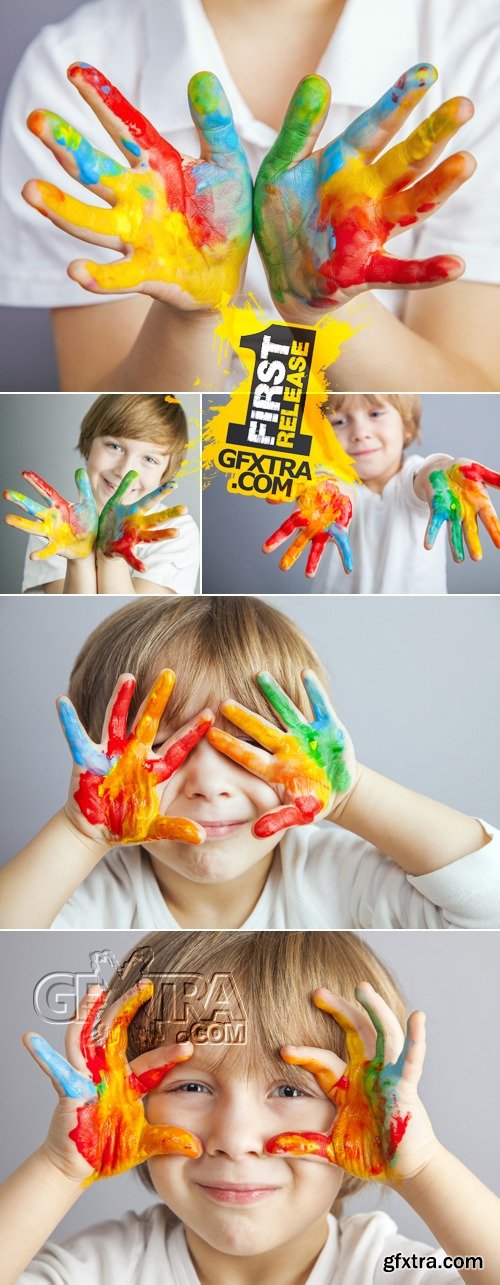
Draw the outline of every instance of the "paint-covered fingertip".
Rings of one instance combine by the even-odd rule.
[[[330,85],[322,76],[310,75],[303,78],[299,83],[293,95],[286,114],[285,123],[288,127],[292,123],[305,123],[310,127],[325,113],[329,105],[331,93]]]
[[[102,74],[91,64],[81,61],[72,63],[67,69],[67,77],[70,81],[74,81],[80,75],[90,72],[95,73],[98,77]],[[87,80],[89,75],[84,75]]]
[[[44,125],[46,117],[46,112],[42,109],[35,109],[27,116],[26,124],[29,130],[35,135],[39,137],[42,135]]]
[[[420,63],[413,66],[403,73],[399,79],[395,84],[395,88],[405,88],[405,89],[430,87],[438,78],[439,73],[435,65],[428,63]]]

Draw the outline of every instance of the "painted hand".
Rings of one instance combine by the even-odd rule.
[[[134,546],[141,542],[151,543],[176,538],[179,534],[178,528],[172,527],[159,529],[162,524],[186,513],[186,507],[181,505],[154,512],[148,512],[156,503],[161,496],[165,495],[173,489],[172,482],[165,483],[136,502],[128,505],[121,504],[121,499],[139,475],[131,469],[124,477],[115,492],[106,503],[100,515],[96,548],[107,557],[122,557],[134,571],[144,572],[147,568],[134,551]]]
[[[74,761],[74,768],[70,788],[69,815],[76,825],[95,838],[97,826],[101,839],[122,844],[161,840],[175,840],[198,844],[206,838],[202,827],[188,819],[160,814],[160,798],[158,787],[169,780],[211,725],[214,716],[207,708],[161,745],[156,752],[151,748],[175,682],[173,670],[165,669],[160,674],[139,711],[131,733],[127,734],[127,722],[135,685],[134,677],[126,674],[119,678],[108,706],[101,745],[92,742],[83,727],[70,700],[62,696],[58,702],[59,718]]]
[[[16,504],[31,516],[26,518],[11,514],[5,516],[6,523],[47,540],[47,544],[30,554],[31,560],[39,560],[57,554],[71,560],[88,556],[94,546],[98,524],[98,516],[89,479],[85,469],[79,468],[74,475],[80,498],[78,503],[70,504],[35,472],[23,471],[22,475],[38,492],[49,500],[49,506],[45,506],[18,492],[10,490],[4,492],[4,499]]]
[[[75,1177],[83,1177],[83,1185],[127,1171],[155,1155],[180,1155],[196,1159],[203,1151],[199,1140],[189,1132],[173,1126],[163,1127],[150,1124],[146,1119],[142,1098],[161,1082],[173,1066],[187,1060],[194,1052],[191,1044],[164,1046],[138,1058],[129,1066],[126,1055],[128,1027],[140,1007],[152,997],[154,988],[151,981],[143,981],[119,1001],[104,1018],[105,1028],[101,1035],[95,1029],[106,998],[105,990],[97,996],[89,992],[82,1006],[84,1020],[77,1040],[75,1022],[67,1042],[73,1050],[73,1065],[36,1033],[24,1036],[26,1046],[40,1066],[51,1079],[61,1099],[49,1132],[46,1149],[56,1157],[56,1163]],[[75,1146],[81,1160],[73,1155]]]
[[[500,523],[487,491],[486,486],[500,487],[500,473],[494,472],[476,462],[465,459],[458,459],[445,469],[436,469],[430,472],[426,486],[431,512],[424,540],[425,549],[432,549],[442,524],[448,523],[450,545],[454,561],[461,562],[465,558],[464,539],[471,558],[476,561],[482,559],[482,548],[478,531],[478,518],[482,521],[495,546],[500,549]]]
[[[221,714],[266,749],[256,749],[217,728],[211,728],[206,737],[214,747],[245,768],[277,788],[282,794],[283,804],[259,818],[252,828],[254,835],[263,838],[290,827],[305,825],[331,812],[355,783],[356,767],[352,743],[346,730],[337,720],[324,689],[313,672],[307,669],[302,676],[313,714],[313,720],[309,723],[268,672],[257,675],[257,682],[268,703],[283,725],[284,731],[235,702],[226,701],[221,704]]]
[[[275,1136],[266,1143],[267,1153],[312,1157],[322,1157],[358,1178],[396,1183],[415,1174],[428,1161],[436,1143],[430,1122],[417,1094],[425,1053],[425,1021],[423,1013],[413,1013],[408,1020],[406,1038],[389,1007],[371,985],[365,983],[354,991],[365,1012],[323,987],[313,993],[313,1003],[333,1017],[346,1034],[347,1064],[330,1050],[288,1046],[280,1051],[287,1064],[301,1066],[311,1073],[337,1110],[330,1136],[319,1133],[288,1133]]]
[[[332,477],[322,476],[304,486],[296,495],[297,508],[265,542],[262,547],[264,553],[271,553],[298,529],[299,533],[280,560],[279,566],[285,572],[293,566],[307,544],[311,543],[305,573],[310,579],[315,576],[327,544],[330,540],[336,544],[346,573],[350,574],[353,567],[352,554],[348,531],[353,512],[350,498],[340,490],[339,483]]]
[[[311,152],[329,110],[330,87],[320,76],[309,76],[301,81],[290,102],[281,131],[260,168],[254,188],[254,231],[275,304],[285,320],[317,319],[319,312],[337,308],[359,292],[375,288],[409,288],[434,285],[460,276],[465,268],[461,258],[441,254],[425,260],[403,260],[386,253],[387,240],[422,220],[440,206],[474,172],[474,159],[466,153],[456,153],[427,173],[447,143],[474,112],[469,99],[455,97],[442,105],[405,140],[383,151],[436,78],[436,69],[426,63],[408,70],[374,106],[357,118],[341,135],[319,151]]]
[[[202,146],[199,160],[181,156],[97,69],[81,62],[70,66],[67,76],[93,110],[128,163],[128,167],[97,150],[61,117],[42,109],[32,112],[27,122],[69,174],[109,204],[110,208],[83,203],[43,180],[31,180],[23,189],[24,198],[55,224],[76,237],[121,252],[124,258],[104,264],[78,259],[70,264],[68,274],[86,289],[97,293],[139,291],[184,310],[218,306],[224,296],[231,296],[238,290],[250,244],[252,225],[252,185],[246,158],[237,135],[229,103],[217,78],[210,71],[193,75],[188,88],[189,109]]]

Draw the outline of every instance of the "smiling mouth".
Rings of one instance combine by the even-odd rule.
[[[275,1186],[260,1186],[245,1184],[230,1185],[226,1184],[220,1186],[204,1184],[199,1182],[195,1184],[210,1198],[219,1203],[242,1206],[256,1203],[269,1197],[279,1189]]]
[[[240,820],[231,822],[213,822],[197,819],[197,823],[202,826],[206,833],[208,838],[223,838],[233,834],[248,822],[244,820]]]

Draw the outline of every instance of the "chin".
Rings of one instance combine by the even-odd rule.
[[[204,844],[197,848],[187,845],[188,850],[184,859],[175,861],[176,871],[195,882],[212,884],[229,882],[243,872],[239,862],[232,855],[230,845],[219,843],[213,841],[209,844]]]

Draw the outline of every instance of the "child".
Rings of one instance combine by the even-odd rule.
[[[479,516],[496,547],[500,547],[500,523],[491,504],[485,484],[500,487],[500,475],[464,459],[454,460],[450,455],[405,455],[406,448],[420,437],[421,402],[417,395],[365,394],[328,397],[327,416],[342,447],[352,459],[363,486],[340,485],[340,494],[351,501],[352,509],[346,522],[348,562],[340,539],[342,528],[328,527],[332,538],[321,546],[321,536],[317,574],[310,570],[314,547],[313,543],[306,573],[314,576],[310,587],[313,593],[446,593],[446,547],[443,531],[437,540],[440,528],[447,520],[453,560],[462,562],[466,548],[473,559],[482,557],[478,531]],[[266,540],[262,551],[271,553],[290,533],[291,520]],[[292,543],[280,564],[285,571],[295,560]],[[298,537],[301,543],[306,539],[307,529]],[[313,484],[307,489],[313,496]]]
[[[439,1140],[417,1092],[425,1056],[424,1013],[413,1012],[407,1020],[399,988],[377,956],[353,934],[223,933],[156,933],[134,947],[107,992],[91,988],[67,1031],[67,1061],[35,1033],[23,1036],[27,1047],[60,1095],[44,1142],[0,1190],[0,1223],[4,1285],[43,1281],[102,1284],[122,1278],[135,1283],[261,1282],[375,1285],[389,1271],[395,1281],[426,1285],[440,1268],[447,1280],[472,1282],[478,1265],[486,1285],[495,1285],[499,1278],[498,1199]],[[45,1242],[91,1181],[137,1166],[144,1185],[160,1199],[148,1209],[88,1228],[63,1245]],[[342,1217],[342,1205],[369,1180],[385,1182],[425,1221],[443,1250],[405,1238],[382,1210]],[[190,1015],[212,1016],[193,995],[193,980],[208,981],[220,977],[218,1009],[228,1016],[228,978],[246,1022],[246,1039],[232,1045],[199,1040]],[[172,1042],[180,1015],[173,1000],[175,977],[189,1026],[182,1043]]]
[[[110,616],[93,632],[78,655],[68,686],[72,702],[61,700],[59,713],[74,762],[67,804],[0,873],[1,926],[30,928],[325,927],[498,927],[500,922],[499,835],[488,825],[406,789],[357,763],[352,741],[328,703],[326,672],[308,641],[290,620],[260,599],[235,597],[137,602]],[[216,729],[209,730],[223,697],[238,698],[222,703]],[[243,740],[227,734],[240,727]]]
[[[221,374],[213,344],[214,317],[209,308],[185,311],[186,301],[167,288],[160,298],[148,281],[133,298],[87,293],[65,274],[71,253],[65,235],[22,204],[21,188],[40,173],[57,184],[61,174],[23,122],[39,106],[60,114],[104,153],[114,152],[109,136],[66,82],[67,67],[79,60],[95,64],[184,157],[199,157],[200,144],[189,115],[186,90],[190,77],[205,67],[222,83],[233,108],[238,136],[254,179],[261,174],[297,83],[317,67],[334,89],[322,137],[325,143],[343,134],[409,66],[432,58],[442,77],[413,115],[411,129],[449,97],[464,127],[464,144],[478,161],[477,173],[455,191],[474,168],[469,156],[446,157],[450,204],[432,189],[430,218],[405,211],[407,229],[397,243],[396,255],[429,259],[453,251],[453,276],[467,263],[463,280],[448,280],[436,290],[376,289],[356,297],[338,314],[356,330],[335,366],[335,384],[344,389],[490,390],[498,387],[498,359],[495,337],[498,331],[500,260],[497,222],[494,218],[500,137],[495,71],[498,37],[486,3],[476,8],[451,0],[423,9],[417,0],[407,6],[403,23],[393,0],[381,0],[374,11],[372,0],[314,0],[301,6],[282,0],[271,8],[264,0],[239,0],[229,8],[218,0],[172,0],[168,7],[156,0],[137,0],[133,10],[121,0],[100,0],[99,4],[81,6],[62,23],[46,28],[27,51],[13,84],[6,111],[2,169],[4,211],[0,241],[5,253],[3,302],[51,308],[63,388],[191,388],[198,377],[207,387],[220,388]],[[271,298],[256,244],[251,247],[244,286],[275,316],[281,300]],[[256,202],[254,225],[287,221],[279,182],[272,204]],[[250,209],[244,230],[248,243],[251,231],[249,176],[240,162],[238,202],[233,195],[221,212]],[[107,261],[119,238],[87,233],[95,261]],[[399,177],[403,189],[424,167],[421,154],[410,174]],[[455,130],[434,141],[429,166]],[[287,319],[311,323],[306,295],[300,313]],[[268,273],[273,255],[265,252],[265,230],[258,240]],[[65,179],[75,198],[82,197],[82,187]],[[297,238],[296,269],[306,257]],[[88,244],[80,241],[75,250],[88,260]],[[476,106],[473,121],[469,102],[456,96],[467,94]],[[206,159],[210,141],[205,135],[200,150]],[[324,98],[326,80],[317,77]],[[115,135],[123,151],[123,130]],[[232,119],[226,99],[224,119]]]
[[[48,536],[51,546],[39,545],[39,535],[30,534],[22,584],[23,592],[149,594],[193,593],[195,587],[199,561],[199,542],[196,524],[183,506],[165,509],[169,501],[166,483],[178,473],[189,440],[185,413],[177,399],[154,395],[142,396],[105,394],[96,399],[83,419],[77,448],[85,461],[88,483],[82,473],[85,498],[76,509],[75,530],[83,508],[92,510],[84,531],[85,539],[64,541],[67,524],[63,522],[68,505],[34,474],[34,486],[50,500],[47,510],[14,492],[5,492],[6,498],[36,515],[33,521],[8,515],[6,522]],[[43,548],[59,549],[44,557]],[[143,512],[140,502],[147,497]]]

